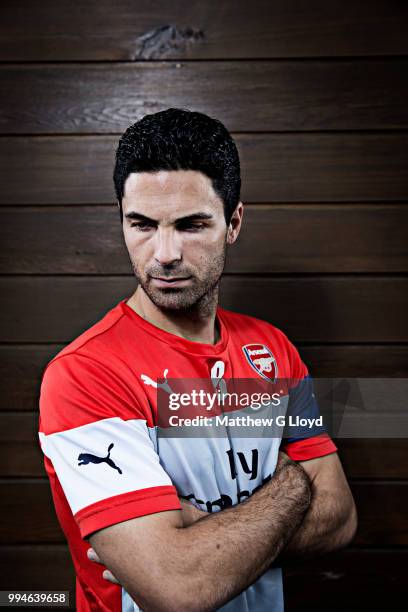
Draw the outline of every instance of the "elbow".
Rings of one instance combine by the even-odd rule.
[[[337,540],[335,548],[338,549],[343,548],[349,545],[353,540],[356,534],[357,529],[358,525],[358,519],[357,510],[353,498],[351,498],[351,502],[347,512],[342,522],[342,524],[338,532],[336,540]]]
[[[144,612],[181,612],[206,612],[215,608],[209,607],[207,599],[197,592],[194,581],[186,580],[186,577],[181,576],[177,579],[170,582],[167,578],[163,576],[163,580],[157,580],[157,584],[152,585],[149,593],[144,594],[135,588],[129,585],[129,588],[125,587],[131,597]],[[207,601],[207,605],[202,603]]]
[[[153,558],[148,571],[148,581],[145,574],[141,580],[141,576],[132,571],[127,576],[128,580],[121,583],[130,596],[144,612],[191,612],[208,612],[216,608],[213,604],[215,590],[213,584],[209,583],[206,579],[200,563],[190,563],[189,556],[183,547],[178,545],[178,539],[173,539],[168,549],[172,550],[173,558],[163,554],[159,554]]]
[[[352,498],[352,504],[347,523],[347,536],[345,540],[345,545],[350,544],[354,538],[356,534],[358,526],[358,516],[356,506],[354,501]]]
[[[193,599],[191,595],[180,593],[168,593],[163,591],[161,594],[157,594],[153,597],[141,597],[136,594],[129,593],[131,597],[144,612],[180,612],[181,609],[184,612],[205,612],[214,609],[199,603],[199,598]]]

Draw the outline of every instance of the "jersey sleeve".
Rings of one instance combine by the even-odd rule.
[[[99,363],[87,356],[73,353],[55,359],[48,366],[43,377],[40,396],[40,419],[39,436],[49,477],[58,479],[83,539],[87,538],[91,533],[116,523],[153,513],[181,508],[176,490],[167,474],[161,465],[154,445],[154,428],[148,426],[148,422],[128,385],[105,364]]]
[[[294,461],[304,461],[337,452],[337,448],[325,429],[324,424],[320,425],[315,424],[311,427],[297,424],[301,423],[300,419],[316,419],[320,418],[320,412],[313,388],[313,381],[295,346],[286,338],[288,349],[291,377],[289,383],[289,399],[286,423],[290,422],[292,425],[286,427],[282,441],[281,448]],[[319,421],[311,421],[317,423]]]

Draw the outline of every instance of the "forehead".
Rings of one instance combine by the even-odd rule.
[[[124,212],[135,211],[156,218],[163,214],[168,215],[184,216],[197,212],[210,212],[214,214],[223,214],[223,203],[220,197],[215,193],[210,178],[198,171],[192,170],[179,170],[151,172],[131,173],[125,183],[125,191],[122,203]]]

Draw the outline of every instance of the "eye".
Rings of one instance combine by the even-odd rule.
[[[198,222],[185,222],[187,223],[180,224],[178,227],[179,231],[185,231],[195,233],[193,232],[198,232],[204,229],[205,229],[206,225],[204,223]]]
[[[132,223],[131,223],[130,227],[135,228],[137,228],[138,231],[144,231],[142,232],[148,231],[154,227],[154,226],[146,222],[140,221]]]

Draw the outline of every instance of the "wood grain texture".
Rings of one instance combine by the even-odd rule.
[[[54,507],[48,480],[31,480],[7,481],[0,482],[2,494],[0,498],[0,540],[2,544],[19,543],[65,543],[65,537],[59,525]]]
[[[43,457],[38,440],[38,410],[34,412],[14,412],[0,413],[0,478],[11,477],[27,477],[38,478],[46,475],[43,463]],[[348,478],[373,479],[408,479],[408,453],[405,439],[336,439],[335,443],[339,450],[339,454]]]
[[[117,64],[112,71],[109,64],[16,64],[0,65],[1,99],[0,134],[119,133],[145,115],[172,107],[185,107],[219,118],[229,130],[241,132],[260,131],[351,130],[376,129],[405,129],[408,124],[408,58],[395,58],[391,60],[338,60],[238,62],[206,62]],[[233,92],[239,92],[239,104],[235,103]]]
[[[48,480],[5,480],[1,482],[2,494],[0,501],[0,539],[3,544],[32,544],[37,543],[58,544],[66,541],[57,521],[53,505]],[[359,529],[353,545],[367,547],[408,546],[408,517],[406,511],[408,500],[408,484],[404,482],[352,482],[351,486],[359,514]],[[15,529],[16,524],[19,528]]]
[[[298,343],[297,346],[303,359],[314,377],[394,377],[401,378],[408,377],[408,345],[321,345],[311,346]],[[63,348],[64,344],[30,345],[0,345],[0,383],[2,391],[0,395],[0,411],[19,411],[24,412],[37,411],[41,377],[46,364]]]
[[[251,205],[246,208],[243,226],[237,243],[228,250],[226,271],[230,273],[261,273],[408,272],[408,206],[389,205],[311,205],[307,207],[300,205]],[[124,243],[116,206],[109,207],[9,207],[0,209],[0,273],[15,274],[130,274],[131,267]]]
[[[406,439],[336,439],[335,441],[344,470],[348,478],[369,479],[403,479],[408,480],[408,451]]]
[[[278,278],[235,275],[223,277],[221,285],[220,303],[225,308],[257,317],[271,322],[286,333],[293,342],[330,343],[351,343],[380,342],[396,343],[408,341],[408,334],[406,314],[408,306],[408,281],[405,277],[338,276]],[[25,276],[0,278],[0,290],[4,298],[4,312],[0,327],[0,342],[14,342],[32,343],[43,342],[62,343],[71,340],[103,316],[108,309],[133,293],[136,285],[133,276],[113,277],[96,277]],[[28,313],[26,304],[30,305]]]
[[[244,0],[208,0],[204,3],[197,0],[177,0],[173,2],[138,0],[137,5],[131,0],[78,1],[73,4],[66,0],[55,3],[48,0],[39,3],[25,3],[22,11],[10,0],[4,0],[0,33],[0,57],[1,61],[88,60],[126,60],[170,58],[177,59],[197,59],[286,57],[375,55],[405,54],[408,50],[405,27],[408,17],[407,8],[405,2],[390,2],[386,0],[361,0],[357,2],[332,0],[328,3],[323,0],[259,0],[249,3]]]
[[[52,357],[62,349],[64,345],[54,345],[20,345],[12,346],[6,345],[0,346],[0,383],[2,391],[0,395],[0,410],[11,411],[28,411],[37,410],[40,388],[40,382],[43,370]]]
[[[321,202],[408,202],[408,174],[406,170],[406,154],[408,146],[408,133],[385,132],[376,134],[358,133],[237,134],[236,141],[240,153],[242,172],[242,198],[244,202],[309,202],[314,204]],[[119,136],[21,137],[0,137],[0,180],[2,185],[0,203],[5,205],[28,204],[109,204],[115,201],[112,177],[115,151]]]
[[[336,346],[330,345],[319,345],[311,346],[298,343],[297,346],[303,359],[308,366],[309,370],[313,376],[328,377],[395,377],[404,378],[408,377],[408,346],[379,345],[371,344],[367,346],[355,345]]]
[[[43,590],[70,590],[70,609],[75,609],[75,574],[68,546],[64,544],[54,545],[40,545],[0,546],[0,554],[2,561],[2,571],[0,577],[0,590],[8,589]]]
[[[382,481],[377,483],[363,482],[351,482],[350,486],[356,503],[359,520],[358,530],[353,544],[357,546],[379,547],[396,546],[408,546],[408,519],[406,511],[408,500],[408,483],[386,482]]]
[[[44,457],[40,447],[38,437],[39,422],[38,411],[34,413],[12,413],[0,414],[0,421],[1,425],[0,434],[0,457],[2,464],[0,468],[0,477],[44,477],[46,474],[43,462]]]
[[[111,203],[115,201],[113,182],[114,157],[119,137],[94,137],[37,137],[8,137],[0,138],[0,179],[8,193],[3,192],[2,204],[50,204]]]
[[[385,609],[394,609],[392,602],[403,602],[407,596],[407,585],[401,569],[407,562],[408,551],[404,550],[365,551],[349,549],[295,564],[284,569],[285,610],[289,612],[303,612],[306,608],[323,612],[327,612],[328,606],[331,612],[343,612],[348,609],[352,610],[381,612]]]

